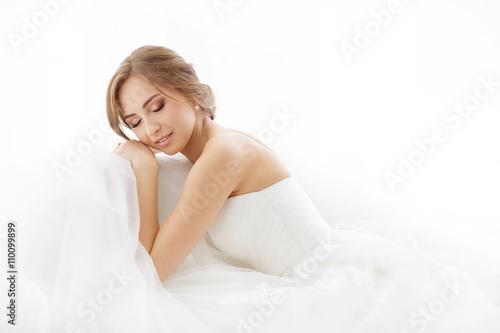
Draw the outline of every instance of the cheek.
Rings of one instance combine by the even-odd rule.
[[[180,121],[182,122],[183,129],[186,130],[191,130],[193,126],[194,122],[194,120],[189,116],[185,114],[184,114],[180,117]]]
[[[173,112],[169,114],[169,117],[164,119],[163,123],[183,134],[188,130],[190,125],[190,121],[189,117],[185,117],[187,116],[181,112]]]
[[[133,130],[134,134],[136,135],[139,140],[139,141],[146,142],[146,141],[148,138],[148,136],[146,134],[144,128],[143,130],[143,126],[140,125],[139,127]]]

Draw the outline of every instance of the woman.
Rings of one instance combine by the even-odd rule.
[[[287,170],[275,153],[257,140],[241,132],[224,128],[216,123],[214,98],[208,86],[200,84],[192,67],[173,51],[162,47],[146,46],[138,49],[125,59],[111,79],[107,95],[107,114],[110,127],[125,140],[112,153],[96,146],[62,182],[39,188],[31,187],[22,205],[23,216],[19,216],[19,257],[23,266],[19,273],[17,312],[20,316],[16,326],[19,332],[288,332],[378,332],[382,333],[445,332],[500,332],[500,272],[481,266],[481,258],[467,248],[461,257],[450,251],[429,253],[408,242],[337,226],[333,228],[324,220],[299,183]],[[429,254],[450,254],[447,266]],[[139,140],[131,140],[122,132],[123,127],[131,129]]]
[[[186,63],[173,51],[159,47],[145,46],[134,51],[121,65],[111,80],[107,94],[107,112],[110,125],[114,131],[128,141],[118,146],[115,153],[130,161],[137,180],[141,219],[139,239],[143,246],[151,255],[160,279],[164,280],[186,257],[205,234],[228,197],[259,191],[289,177],[290,174],[277,155],[259,141],[241,132],[224,128],[213,121],[215,114],[214,98],[209,86],[200,84],[192,66]],[[180,198],[175,208],[160,229],[157,212],[158,163],[152,150],[170,155],[180,153],[187,157],[193,164]],[[139,141],[129,139],[120,128],[120,122],[135,133]],[[204,201],[200,207],[195,207],[199,200]]]
[[[324,221],[295,178],[291,175],[275,153],[256,139],[244,133],[225,128],[216,123],[214,98],[210,87],[200,83],[192,67],[173,51],[163,47],[145,46],[139,48],[124,60],[112,78],[107,90],[107,113],[110,127],[127,142],[118,145],[114,152],[129,161],[136,179],[140,213],[139,240],[150,255],[160,279],[168,290],[175,278],[169,278],[199,243],[206,240],[212,249],[225,257],[225,261],[241,268],[228,269],[226,274],[238,273],[238,280],[247,278],[257,283],[254,272],[281,278],[276,285],[289,287],[286,295],[291,304],[281,305],[282,316],[274,315],[272,321],[254,323],[239,316],[237,331],[268,330],[330,332],[366,332],[441,331],[467,332],[480,326],[490,333],[499,327],[500,310],[484,297],[471,279],[465,274],[445,267],[415,249],[356,230],[334,230]],[[182,154],[192,163],[178,200],[165,221],[158,220],[158,165],[155,152],[169,155]],[[131,129],[140,141],[131,140],[123,133],[121,126]],[[201,285],[201,289],[206,291],[210,287]],[[218,279],[225,280],[224,273]]]

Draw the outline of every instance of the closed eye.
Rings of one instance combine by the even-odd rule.
[[[163,109],[164,105],[165,104],[161,104],[157,109],[153,110],[153,112],[157,112]],[[141,120],[139,120],[136,124],[131,127],[134,128],[138,126],[140,124]]]
[[[157,109],[153,110],[153,112],[157,112],[161,110],[164,106],[164,104],[161,104]]]

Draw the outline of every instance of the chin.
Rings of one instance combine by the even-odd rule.
[[[163,150],[159,150],[158,148],[159,152],[161,152],[168,155],[168,156],[172,156],[178,153],[178,151],[174,150],[173,149],[173,153],[168,153],[170,152]]]

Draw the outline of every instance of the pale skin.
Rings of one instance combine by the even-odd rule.
[[[258,191],[291,176],[288,171],[275,153],[259,141],[245,133],[224,127],[211,120],[206,127],[201,146],[202,129],[210,118],[202,112],[195,110],[195,103],[188,100],[177,91],[163,88],[165,92],[186,104],[169,100],[145,80],[139,77],[129,77],[122,86],[118,98],[127,122],[139,140],[126,141],[113,151],[131,162],[131,166],[136,177],[140,212],[140,223],[139,240],[150,255],[155,266],[160,281],[166,279],[186,257],[203,237],[214,220],[228,197]],[[185,183],[179,199],[171,213],[166,219],[160,229],[158,215],[158,164],[154,153],[162,153],[173,155],[179,152],[187,157],[193,164]],[[155,141],[173,132],[169,145],[163,147]],[[214,192],[214,183],[213,174],[226,175],[225,182],[217,184]],[[196,195],[200,193],[211,193],[203,196],[207,204],[200,205]],[[211,186],[211,192],[203,191]]]

